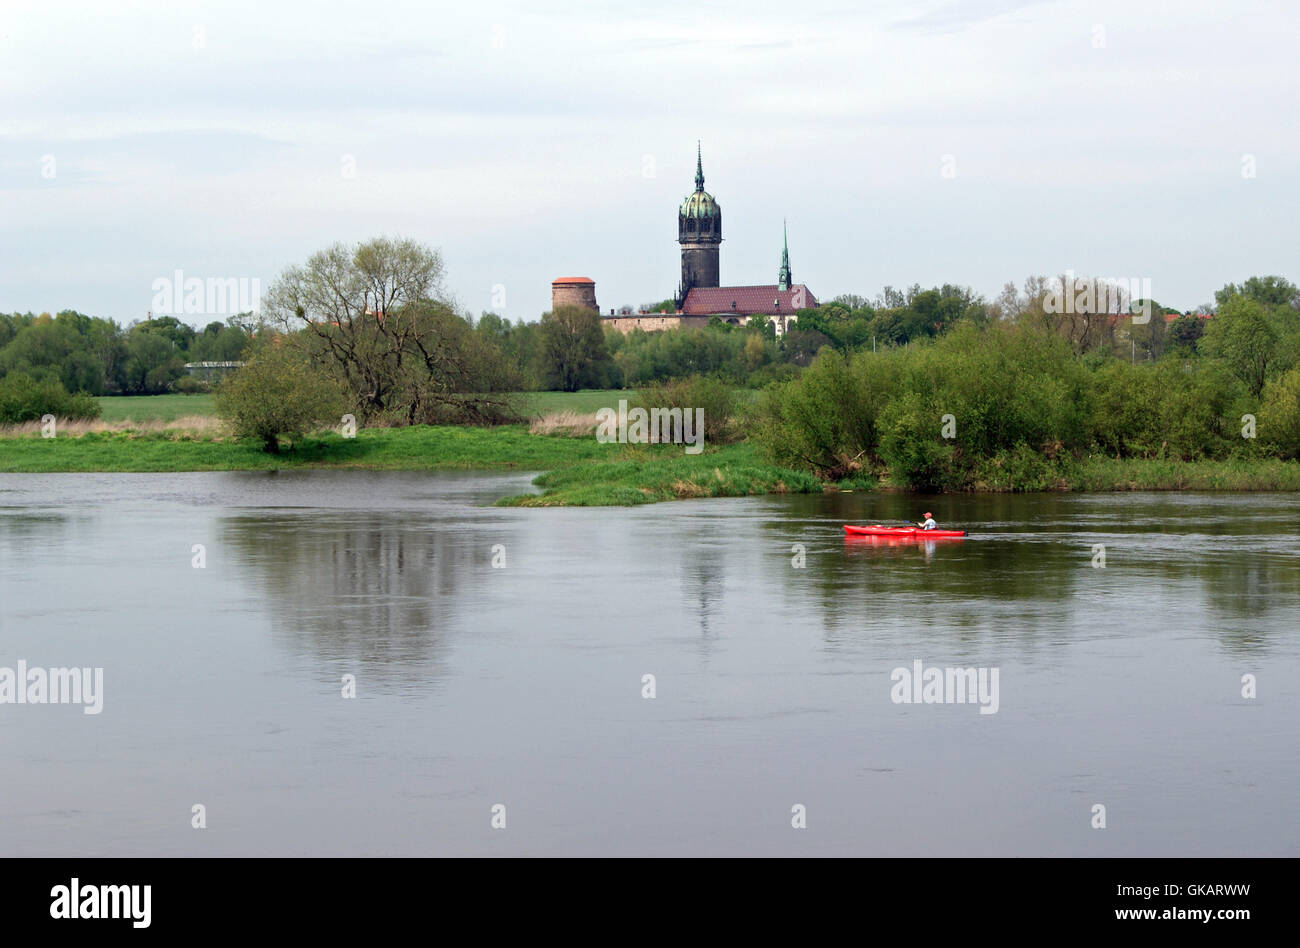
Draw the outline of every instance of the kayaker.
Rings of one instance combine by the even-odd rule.
[[[937,528],[937,524],[930,512],[926,512],[924,515],[924,521],[918,524],[923,530],[933,530]]]

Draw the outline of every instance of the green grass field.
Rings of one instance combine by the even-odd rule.
[[[102,410],[101,420],[108,422],[132,421],[140,423],[154,421],[171,422],[186,416],[215,416],[215,397],[210,394],[183,395],[178,393],[148,396],[101,396],[96,399]]]
[[[215,397],[210,394],[185,395],[173,394],[148,396],[103,396],[96,399],[102,410],[102,420],[108,422],[132,421],[141,423],[153,421],[170,422],[186,416],[215,416]],[[636,391],[588,390],[575,393],[553,392],[531,392],[517,393],[518,402],[525,417],[531,418],[564,411],[586,414],[593,414],[603,407],[616,408],[620,398],[632,401],[636,396]]]
[[[605,407],[617,409],[619,399],[626,399],[631,403],[637,396],[637,391],[619,390],[585,390],[576,393],[554,392],[527,392],[518,394],[524,414],[528,417],[539,417],[549,414],[568,411],[583,414],[593,414]]]
[[[0,438],[0,472],[140,472],[277,469],[319,467],[381,469],[509,469],[542,471],[601,456],[612,457],[617,445],[601,445],[593,439],[532,436],[525,425],[486,428],[452,426],[362,429],[350,440],[333,433],[306,438],[293,449],[270,455],[252,441],[160,433],[96,432],[76,437],[41,438],[39,434]]]

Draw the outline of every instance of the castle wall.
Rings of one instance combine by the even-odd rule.
[[[697,327],[701,328],[707,325],[709,317],[703,316],[666,315],[646,315],[605,317],[605,324],[625,334],[635,330],[650,332],[680,328]]]
[[[651,332],[683,328],[705,328],[712,316],[690,316],[678,314],[659,315],[611,316],[604,317],[605,324],[625,334],[635,330]],[[767,316],[777,335],[782,335],[795,326],[796,320],[793,315]],[[742,315],[723,315],[718,317],[731,325],[744,326],[754,317]]]

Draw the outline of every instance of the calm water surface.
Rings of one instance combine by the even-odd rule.
[[[526,488],[530,476],[363,472],[0,475],[0,666],[102,666],[105,708],[0,704],[0,855],[512,855],[577,854],[1058,855],[1300,855],[1300,777],[1300,498],[1286,495],[1130,494],[919,498],[862,494],[691,501],[632,509],[505,510],[487,505]],[[893,704],[891,670],[914,663],[999,669],[999,712],[983,716],[973,704]],[[920,515],[972,530],[966,541],[889,545],[844,539],[840,524]],[[193,804],[207,807],[207,830],[190,828]],[[807,807],[807,830],[790,828],[793,805]],[[356,700],[341,698],[342,676],[356,675]],[[506,805],[506,829],[491,828],[492,805]],[[1241,696],[1244,674],[1257,676],[1258,697]],[[1108,809],[1105,830],[1090,827],[1096,803]],[[655,675],[656,698],[641,697],[646,674]],[[206,568],[192,567],[194,545],[206,548]],[[1105,545],[1106,568],[1093,568],[1095,544]]]

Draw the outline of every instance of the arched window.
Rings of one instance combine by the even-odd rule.
[[[691,218],[687,220],[687,232],[695,232],[695,219]]]

